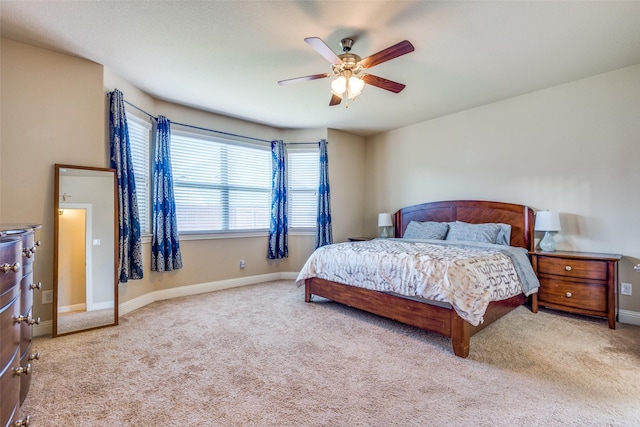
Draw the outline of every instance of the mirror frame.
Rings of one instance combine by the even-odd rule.
[[[103,328],[118,325],[119,314],[118,313],[118,275],[119,253],[118,200],[117,173],[115,169],[61,164],[55,164],[54,203],[54,235],[53,280],[53,310],[52,337],[67,335],[79,332]],[[80,329],[62,333],[58,333],[58,293],[59,289],[58,276],[58,265],[59,259],[58,248],[60,236],[59,235],[59,220],[60,198],[60,169],[69,169],[90,171],[109,172],[113,173],[114,222],[113,220],[114,242],[114,258],[113,274],[114,282],[113,286],[114,298],[114,318],[112,323]]]

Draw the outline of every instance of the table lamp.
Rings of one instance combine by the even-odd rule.
[[[390,229],[392,226],[392,218],[390,213],[379,213],[378,220],[378,227],[381,227],[381,232],[380,237],[387,238],[391,237],[391,233]]]
[[[556,243],[553,237],[553,233],[561,230],[559,213],[550,211],[540,211],[536,213],[534,231],[544,231],[545,235],[539,244],[540,250],[547,252],[552,252],[556,250]]]

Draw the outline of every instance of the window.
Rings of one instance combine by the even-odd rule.
[[[127,113],[127,123],[129,132],[130,146],[135,178],[138,209],[140,219],[141,233],[146,234],[151,233],[150,220],[150,200],[151,196],[150,192],[151,188],[150,181],[150,149],[151,131],[152,127],[150,123],[131,114]]]
[[[315,228],[317,223],[317,212],[319,176],[319,151],[317,147],[312,148],[287,148],[288,166],[288,219],[289,227],[293,229],[298,228]]]
[[[271,196],[271,153],[269,143],[246,143],[209,135],[172,129],[171,142],[171,157],[178,226],[180,233],[252,231],[269,229]],[[316,228],[317,192],[319,177],[319,155],[317,146],[302,146],[293,144],[287,148],[288,174],[288,220],[290,229],[312,229]],[[142,234],[151,234],[151,156],[152,124],[128,112],[127,116]]]
[[[261,230],[269,229],[271,186],[271,153],[269,144],[245,144],[233,141],[196,134],[172,130],[171,145],[171,156],[178,228],[182,232]]]

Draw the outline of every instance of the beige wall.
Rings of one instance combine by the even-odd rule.
[[[365,138],[336,130],[329,130],[328,139],[328,153],[329,159],[332,218],[334,242],[344,242],[350,237],[362,236],[364,232],[363,228],[365,189],[364,181],[365,161]]]
[[[52,289],[53,277],[53,184],[55,163],[85,166],[109,167],[107,118],[108,114],[106,92],[117,88],[123,91],[127,100],[154,115],[164,114],[172,121],[265,139],[277,138],[290,142],[313,142],[325,137],[329,142],[330,176],[333,198],[334,241],[342,241],[354,234],[361,234],[363,205],[364,139],[344,133],[319,129],[279,129],[197,110],[154,99],[99,64],[8,40],[1,39],[1,102],[0,177],[0,219],[6,223],[28,222],[44,224],[37,236],[43,243],[38,253],[34,276],[42,282],[44,291]],[[145,264],[144,279],[119,285],[119,302],[123,303],[158,290],[265,274],[298,271],[313,250],[314,235],[289,235],[290,258],[280,261],[266,260],[267,235],[257,237],[192,240],[181,240],[184,268],[175,272],[157,273],[149,271],[149,243],[142,245]],[[37,295],[34,299],[34,313],[45,321],[52,319],[52,305],[40,305],[41,298]],[[246,260],[246,269],[239,269],[240,259]]]
[[[640,274],[633,272],[633,266],[640,261],[640,166],[640,65],[637,65],[447,116],[371,137],[367,139],[366,181],[366,232],[376,233],[375,214],[387,210],[393,212],[401,207],[428,201],[456,199],[486,199],[526,204],[536,209],[550,209],[561,213],[562,232],[558,236],[558,249],[624,254],[620,267],[620,280],[634,284],[634,296],[620,296],[620,309],[640,312]]]
[[[105,121],[103,79],[103,67],[99,64],[0,38],[1,109],[0,158],[1,169],[0,190],[0,217],[3,223],[43,223],[43,228],[36,232],[36,238],[42,241],[34,267],[34,279],[42,282],[43,290],[52,290],[53,263],[54,163],[63,163],[103,167],[107,165],[104,134]],[[34,314],[45,320],[51,319],[52,305],[42,305],[40,295],[34,296]]]

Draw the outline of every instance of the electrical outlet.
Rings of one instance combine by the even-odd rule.
[[[245,260],[240,260],[240,261],[239,265],[241,269],[244,269],[245,267]]]
[[[53,301],[53,292],[52,290],[48,290],[46,291],[42,291],[42,304],[51,304]]]
[[[622,282],[621,285],[620,291],[621,295],[632,295],[632,285],[633,284],[629,283]]]

